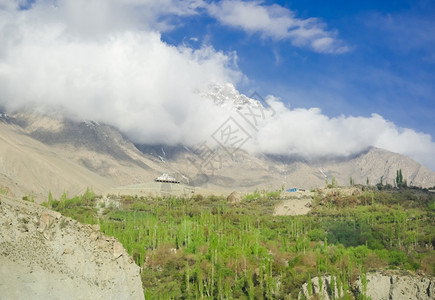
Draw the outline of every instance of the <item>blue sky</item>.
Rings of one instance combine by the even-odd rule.
[[[266,6],[277,4],[294,13],[297,18],[304,19],[315,17],[325,24],[327,31],[336,31],[336,36],[350,49],[344,53],[319,53],[307,47],[294,46],[289,39],[278,39],[267,36],[262,36],[261,32],[247,32],[241,28],[225,25],[207,14],[200,14],[183,18],[174,30],[163,32],[162,39],[166,42],[177,45],[184,43],[192,47],[199,47],[201,43],[208,43],[220,51],[237,51],[239,69],[250,79],[248,83],[238,85],[239,89],[249,95],[254,89],[263,95],[272,94],[278,97],[290,107],[319,107],[327,115],[333,117],[341,114],[357,116],[368,116],[372,113],[377,113],[401,127],[412,128],[435,136],[435,1],[266,1],[260,4]]]
[[[60,112],[71,118],[108,123],[118,128],[138,143],[195,145],[211,138],[211,134],[234,112],[215,105],[208,93],[218,86],[236,99],[239,91],[248,96],[258,91],[276,111],[276,116],[264,122],[245,145],[247,151],[312,158],[353,155],[374,146],[407,155],[435,171],[435,50],[435,1],[297,1],[189,0],[0,0],[0,109],[10,113],[24,108]]]

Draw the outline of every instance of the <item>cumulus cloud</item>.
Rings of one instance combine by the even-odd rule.
[[[210,107],[211,103],[201,99],[196,91],[204,89],[211,82],[236,82],[243,77],[235,66],[236,54],[218,52],[209,45],[196,50],[184,47],[175,47],[162,42],[159,33],[154,30],[138,30],[121,16],[127,12],[120,9],[120,2],[93,2],[88,8],[85,3],[76,0],[57,2],[57,7],[44,2],[35,4],[30,11],[0,11],[0,104],[10,110],[28,106],[48,109],[53,107],[64,110],[69,116],[106,122],[115,125],[127,133],[137,142],[160,143],[196,142],[209,126],[203,124],[203,119],[213,121],[217,113]],[[89,8],[88,15],[83,21],[91,28],[88,32],[77,19],[76,10]],[[102,15],[95,20],[90,17],[92,10],[100,10]],[[114,8],[120,11],[121,17],[115,15]],[[106,26],[113,18],[112,27]]]
[[[335,118],[331,118],[323,114],[319,108],[303,109],[290,109],[284,106],[280,101],[273,97],[269,97],[269,103],[277,113],[274,117],[266,120],[257,135],[254,147],[254,151],[276,154],[283,154],[303,156],[308,159],[313,159],[321,157],[348,156],[362,151],[371,147],[377,147],[406,155],[435,170],[435,162],[433,156],[435,152],[435,143],[430,135],[399,127],[377,114],[373,114],[369,117],[342,116]]]
[[[27,107],[40,109],[62,111],[69,117],[103,122],[116,126],[128,135],[133,141],[141,143],[161,143],[194,145],[210,138],[212,133],[231,115],[237,114],[215,104],[201,96],[200,92],[208,89],[210,83],[220,84],[228,82],[234,84],[246,78],[237,68],[237,53],[222,53],[207,44],[195,50],[185,46],[173,46],[162,41],[159,28],[171,28],[172,22],[158,18],[160,8],[157,1],[117,0],[91,2],[82,0],[37,1],[28,9],[20,11],[18,2],[1,0],[0,5],[0,106],[12,111]],[[269,96],[269,103],[277,113],[262,124],[258,131],[250,132],[253,138],[245,145],[249,151],[276,154],[302,155],[308,158],[353,154],[372,146],[380,147],[410,156],[435,170],[435,144],[430,136],[407,129],[403,129],[375,114],[368,118],[343,116],[331,119],[318,109],[289,109],[278,99]],[[197,13],[204,3],[200,1],[167,1],[161,4],[171,6],[172,14],[185,16]],[[304,34],[317,49],[326,49],[335,42],[327,37],[312,39],[310,33],[304,32],[306,28],[295,25],[297,29],[282,31],[283,36],[293,34],[304,40]],[[155,11],[155,15],[139,14],[147,8]],[[272,14],[267,8],[264,15],[265,25]],[[266,9],[255,2],[252,7]],[[279,11],[272,16],[282,13],[280,7],[273,7]],[[79,17],[81,11],[86,11],[84,18]],[[292,19],[297,24],[304,20]],[[254,23],[253,30],[259,30]]]
[[[330,31],[326,30],[326,24],[317,18],[311,18],[303,19],[295,17],[295,13],[277,4],[269,5],[264,5],[262,1],[253,1],[226,0],[211,4],[207,8],[209,13],[223,24],[229,26],[239,28],[251,33],[258,33],[265,37],[269,37],[278,40],[290,40],[294,46],[306,46],[319,53],[342,53],[350,51],[349,47],[345,45],[343,41],[339,40],[335,31]]]

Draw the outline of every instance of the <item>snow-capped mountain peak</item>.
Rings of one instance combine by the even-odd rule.
[[[257,107],[265,107],[260,101],[250,98],[243,94],[239,93],[232,83],[226,83],[224,84],[215,84],[211,85],[207,91],[199,93],[202,97],[213,100],[216,105],[221,107],[228,108],[236,110],[240,110],[244,107],[248,106]]]

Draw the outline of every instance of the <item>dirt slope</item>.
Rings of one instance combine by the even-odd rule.
[[[83,225],[71,219],[32,203],[0,197],[0,299],[140,299],[144,298],[139,272],[139,268],[132,260],[118,241],[99,232],[98,226]]]
[[[6,187],[10,190],[10,194],[20,198],[26,194],[35,196],[36,200],[46,200],[50,190],[55,197],[59,197],[65,191],[72,195],[83,193],[87,187],[92,187],[95,192],[102,192],[112,187],[118,185],[112,181],[97,174],[65,157],[64,153],[46,145],[26,135],[16,126],[0,122],[0,175],[0,186]]]

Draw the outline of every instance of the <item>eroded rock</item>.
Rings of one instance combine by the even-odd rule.
[[[241,202],[241,198],[239,194],[235,191],[234,191],[227,197],[227,201],[230,203],[239,203]]]
[[[46,212],[45,212],[41,214],[39,222],[39,228],[40,232],[43,232],[50,227],[51,223],[52,225],[55,219],[50,213]]]
[[[144,299],[139,268],[115,238],[105,236],[101,233],[98,225],[89,226],[81,224],[38,205],[19,200],[3,199],[0,209],[0,299]]]
[[[426,300],[435,299],[435,279],[416,275],[383,274],[379,273],[367,274],[367,280],[366,295],[373,300],[405,299],[414,300]],[[361,294],[363,291],[363,286],[360,278],[355,284],[356,292]]]
[[[124,249],[121,243],[117,242],[115,242],[113,248],[113,255],[116,260],[118,258],[123,255]]]
[[[405,275],[401,274],[397,271],[389,271],[387,272],[378,272],[366,274],[366,283],[364,287],[361,277],[352,284],[347,294],[352,299],[358,299],[361,294],[373,300],[426,300],[435,299],[435,279],[433,278],[417,275]],[[319,297],[325,300],[341,298],[343,295],[343,289],[338,290],[335,277],[327,276],[321,276],[321,283],[318,277],[312,278],[311,283],[311,291],[308,290],[308,282],[302,286],[298,299],[309,299]]]

